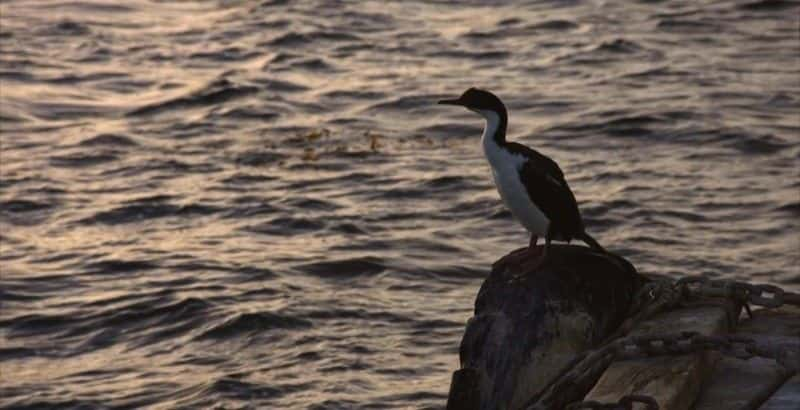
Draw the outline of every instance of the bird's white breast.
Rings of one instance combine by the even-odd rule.
[[[549,220],[535,204],[530,200],[526,188],[520,178],[520,171],[526,160],[524,156],[518,154],[514,154],[498,145],[493,136],[499,121],[498,115],[491,111],[479,111],[486,119],[486,125],[482,138],[482,142],[484,153],[491,167],[495,184],[503,201],[516,219],[531,233],[538,236],[545,236],[549,225]]]

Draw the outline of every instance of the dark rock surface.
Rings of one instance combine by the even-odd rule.
[[[496,263],[481,288],[476,299],[474,316],[469,320],[460,348],[461,369],[454,376],[447,409],[514,409],[520,407],[564,369],[565,365],[579,353],[597,345],[624,321],[637,290],[647,281],[628,261],[616,255],[599,253],[583,246],[553,245],[550,249],[547,261],[535,270],[518,274],[519,267]]]

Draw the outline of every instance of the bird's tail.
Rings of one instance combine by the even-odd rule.
[[[608,252],[593,238],[587,233],[585,231],[577,237],[587,244],[593,249],[600,252],[604,253]]]

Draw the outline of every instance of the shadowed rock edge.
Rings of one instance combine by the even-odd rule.
[[[571,359],[581,352],[595,347],[617,328],[626,317],[635,294],[647,280],[625,259],[612,254],[597,252],[585,247],[569,245],[552,245],[546,263],[535,270],[517,274],[518,267],[495,264],[489,276],[482,285],[475,302],[474,316],[469,320],[460,346],[460,369],[453,377],[447,409],[513,409],[521,406],[558,374]]]

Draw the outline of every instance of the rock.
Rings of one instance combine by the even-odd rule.
[[[557,376],[576,355],[596,346],[615,330],[626,317],[635,294],[647,279],[637,273],[634,267],[622,257],[597,252],[582,246],[552,245],[546,263],[537,269],[515,277],[518,266],[502,266],[496,263],[476,298],[474,315],[469,321],[460,346],[461,371],[454,373],[447,409],[498,409],[519,408]]]

